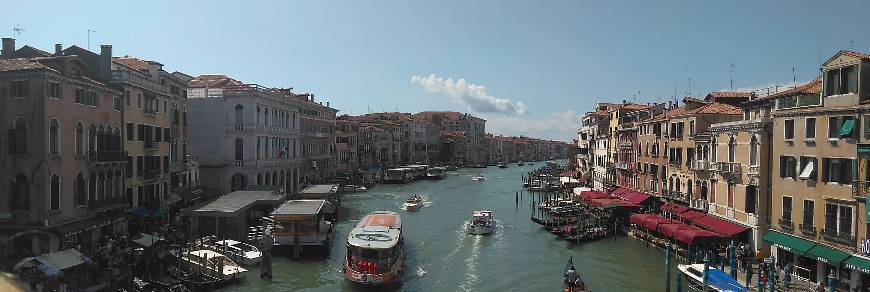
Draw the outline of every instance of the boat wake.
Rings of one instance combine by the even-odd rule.
[[[418,277],[422,277],[427,273],[423,268],[422,266],[418,266],[416,270],[416,276]]]

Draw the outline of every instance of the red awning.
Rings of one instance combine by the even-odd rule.
[[[601,192],[593,191],[585,191],[581,193],[581,199],[588,201],[590,201],[593,199],[605,198],[610,197],[606,194]]]
[[[622,187],[618,188],[610,193],[613,195],[617,195],[625,193],[632,191],[631,190],[624,188],[620,188]]]
[[[626,201],[614,198],[609,197],[607,198],[596,198],[590,200],[591,205],[596,206],[603,206],[614,205],[619,207],[628,208],[638,208],[641,206]]]
[[[652,231],[656,231],[659,224],[667,224],[680,223],[680,222],[662,217],[660,216],[656,216],[654,217],[649,217],[645,219],[642,225],[645,228]]]
[[[695,229],[699,230],[699,228],[692,226],[680,223],[681,224],[669,224],[663,225],[659,227],[658,232],[668,237],[673,237],[675,232],[678,230],[687,229]]]
[[[697,229],[681,229],[675,231],[674,238],[678,241],[690,245],[694,245],[705,244],[724,240],[725,238],[718,234],[709,231]]]
[[[616,196],[621,198],[634,204],[641,204],[645,201],[650,198],[650,196],[640,193],[632,191],[630,191],[618,195]]]
[[[681,221],[688,222],[700,217],[707,216],[704,214],[699,212],[693,211],[690,210],[682,213],[678,214],[678,216]]]
[[[704,217],[699,217],[693,220],[693,223],[697,226],[716,233],[729,238],[735,235],[745,231],[749,229],[749,228],[744,227],[731,223],[709,216],[702,216]]]
[[[650,217],[657,216],[659,215],[651,214],[631,214],[629,218],[629,223],[637,225],[642,225],[644,220]]]
[[[668,203],[664,205],[660,207],[660,209],[665,212],[669,212],[675,214],[679,214],[685,212],[689,210],[689,208],[685,206],[674,204]]]

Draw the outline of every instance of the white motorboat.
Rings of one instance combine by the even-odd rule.
[[[742,285],[729,275],[713,267],[708,267],[708,276],[707,285],[710,291],[729,292],[745,292],[749,290]],[[704,264],[681,264],[677,266],[680,271],[692,285],[699,288],[703,286],[703,276]]]
[[[188,252],[181,255],[181,263],[196,271],[217,279],[224,280],[240,279],[244,278],[248,270],[241,267],[229,258],[222,254],[210,249],[203,249]]]
[[[495,225],[495,221],[492,217],[492,212],[487,210],[479,210],[474,212],[471,220],[468,224],[468,233],[478,235],[488,234],[492,233]]]
[[[344,185],[341,189],[342,191],[347,192],[366,192],[367,190],[368,189],[364,186],[358,185]]]
[[[241,242],[229,239],[215,242],[215,248],[238,263],[248,266],[254,265],[259,263],[263,253],[255,246]]]
[[[484,176],[479,174],[479,175],[474,176],[472,179],[475,181],[484,181],[485,179],[485,177]]]
[[[407,210],[408,211],[414,211],[418,210],[422,207],[424,202],[423,201],[422,197],[419,196],[415,194],[408,199],[407,199],[405,203],[403,203],[403,209]]]

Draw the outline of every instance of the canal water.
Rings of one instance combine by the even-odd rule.
[[[300,260],[279,256],[273,259],[273,278],[269,280],[259,279],[259,267],[252,268],[247,279],[222,291],[560,291],[564,266],[571,255],[580,275],[593,291],[664,291],[665,271],[664,252],[625,236],[613,237],[598,241],[574,245],[550,235],[531,221],[530,194],[525,193],[518,207],[515,203],[515,193],[522,190],[521,176],[526,172],[543,164],[538,162],[533,166],[513,166],[509,168],[465,169],[449,173],[445,179],[436,181],[419,181],[398,185],[379,185],[366,192],[345,194],[336,228],[336,238],[328,256],[308,256]],[[341,272],[347,234],[358,220],[367,213],[376,210],[390,210],[398,212],[403,219],[406,248],[405,272],[401,282],[387,287],[369,288],[356,286],[345,280]],[[490,209],[497,222],[496,232],[487,236],[475,236],[466,234],[465,225],[475,209]],[[411,212],[403,211],[400,206],[409,195],[421,194],[427,202],[422,210]],[[472,176],[482,173],[487,179],[481,182],[472,181]]]

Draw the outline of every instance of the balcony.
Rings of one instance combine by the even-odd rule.
[[[790,233],[794,233],[794,224],[789,219],[781,218],[778,221],[779,226],[782,231],[785,231]]]
[[[721,162],[717,163],[717,168],[720,173],[726,174],[730,174],[739,175],[741,172],[741,163],[735,162]]]
[[[127,70],[112,70],[112,83],[129,83],[149,90],[156,91],[162,93],[169,93],[169,86],[161,84],[150,79],[149,78],[140,76],[137,74]]]
[[[817,228],[816,228],[810,223],[803,223],[799,224],[799,229],[804,236],[811,238],[816,238],[818,234]]]
[[[126,162],[127,158],[127,153],[123,151],[88,151],[88,161],[92,163],[98,163],[121,162]]]
[[[633,142],[631,141],[620,141],[617,143],[619,147],[624,148],[631,148],[633,146]]]
[[[630,170],[631,165],[632,164],[623,162],[619,162],[615,164],[617,169],[626,170]]]
[[[699,210],[703,210],[705,213],[708,209],[708,203],[706,200],[702,199],[695,199],[691,200],[689,205],[690,207],[691,208]]]
[[[730,207],[726,209],[726,218],[734,220],[736,215],[735,209]]]
[[[695,160],[691,162],[691,169],[697,171],[707,171],[711,169],[711,164],[709,161],[703,160]]]
[[[853,196],[855,197],[862,198],[866,198],[869,194],[870,196],[870,181],[853,181]]]
[[[854,248],[856,245],[856,239],[854,235],[849,232],[838,232],[835,230],[822,229],[821,234],[822,232],[822,238],[826,241],[833,243],[851,248]]]
[[[635,123],[633,122],[626,122],[628,123],[624,123],[617,126],[617,131],[633,131],[637,130],[637,127]]]

